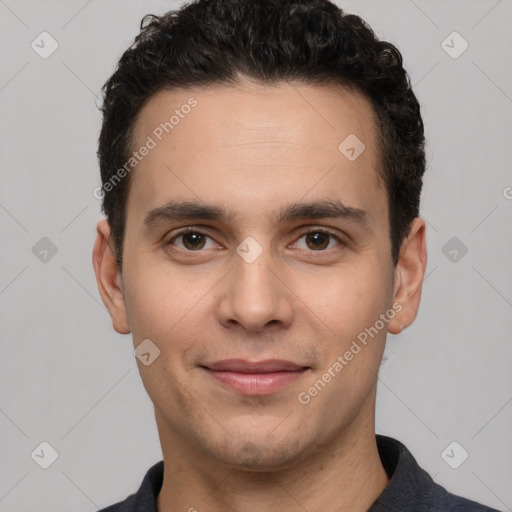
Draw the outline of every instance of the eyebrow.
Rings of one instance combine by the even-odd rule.
[[[283,207],[277,211],[271,212],[271,217],[275,224],[295,220],[332,218],[346,220],[362,227],[368,227],[368,215],[366,211],[358,208],[346,205],[341,200],[318,200],[304,203],[292,203]],[[163,205],[147,212],[143,224],[149,229],[158,224],[178,220],[214,220],[226,222],[233,218],[233,213],[222,205],[201,203],[193,201],[178,201],[172,200]]]

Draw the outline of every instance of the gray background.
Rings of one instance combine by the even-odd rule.
[[[1,343],[0,374],[0,511],[92,511],[122,499],[137,489],[147,469],[162,457],[151,402],[142,385],[133,354],[131,337],[116,334],[97,291],[91,260],[96,222],[101,218],[100,205],[92,190],[100,184],[95,152],[100,125],[98,93],[121,54],[136,34],[141,17],[148,12],[160,14],[180,4],[172,1],[32,1],[0,0],[0,168],[1,277],[0,281]],[[381,37],[395,43],[401,51],[422,107],[428,140],[428,166],[422,201],[422,215],[428,222],[428,265],[420,311],[416,322],[400,335],[389,337],[378,389],[377,431],[405,442],[423,468],[449,490],[503,510],[512,510],[512,443],[509,436],[512,417],[511,329],[512,325],[512,273],[510,265],[512,205],[511,141],[512,129],[512,2],[508,0],[451,1],[403,0],[373,2],[360,0],[338,3],[348,11],[362,15]],[[47,469],[40,468],[30,455],[45,440],[58,452],[58,459]],[[60,47],[44,60],[30,46],[43,30],[49,32]],[[455,470],[440,455],[455,440],[470,456]],[[461,49],[461,39],[446,38],[456,30],[470,45],[457,59],[447,54],[448,44],[453,52]],[[44,253],[44,236],[51,240],[58,252]],[[448,454],[455,463],[462,453],[458,447]],[[459,248],[446,243],[457,236]],[[462,257],[461,243],[469,250]]]

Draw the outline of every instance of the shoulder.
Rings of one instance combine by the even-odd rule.
[[[448,511],[453,512],[500,512],[495,509],[457,495],[451,493],[438,484],[434,483],[431,496],[434,507],[431,512],[444,512]]]
[[[156,501],[162,485],[164,469],[164,464],[163,460],[153,465],[146,473],[138,491],[130,495],[124,500],[97,511],[100,512],[157,512]]]
[[[135,502],[135,494],[132,494],[122,501],[111,505],[105,508],[99,510],[98,512],[131,512],[136,509],[134,508]]]
[[[381,461],[388,474],[390,481],[387,487],[372,506],[369,512],[385,512],[398,510],[405,512],[500,512],[494,509],[460,496],[453,494],[433,480],[431,476],[419,466],[412,454],[405,445],[396,439],[387,436],[377,435],[377,444]]]

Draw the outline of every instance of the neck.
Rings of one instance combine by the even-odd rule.
[[[186,510],[192,512],[249,512],[278,510],[282,512],[295,512],[299,510],[312,510],[366,512],[389,483],[389,478],[381,463],[376,442],[373,416],[366,424],[345,430],[331,443],[307,458],[285,468],[274,471],[251,471],[229,466],[211,459],[197,461],[197,454],[192,456],[183,445],[161,433],[164,459],[164,481],[157,499],[158,512],[170,512],[176,510]]]

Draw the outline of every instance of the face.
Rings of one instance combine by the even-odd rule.
[[[262,86],[243,82],[235,88],[219,87],[159,92],[146,103],[135,126],[134,148],[152,146],[133,171],[127,207],[122,276],[118,273],[111,289],[102,291],[118,332],[132,332],[135,347],[145,340],[151,354],[160,353],[148,366],[137,361],[143,383],[153,403],[161,441],[196,457],[254,469],[286,467],[373,422],[376,379],[387,332],[399,332],[398,324],[413,320],[418,304],[406,304],[403,275],[391,262],[387,193],[379,178],[380,160],[375,122],[369,102],[358,93],[297,85]],[[166,133],[162,126],[177,109],[176,115]],[[112,255],[103,266],[116,273]],[[104,256],[111,249],[103,243]]]

